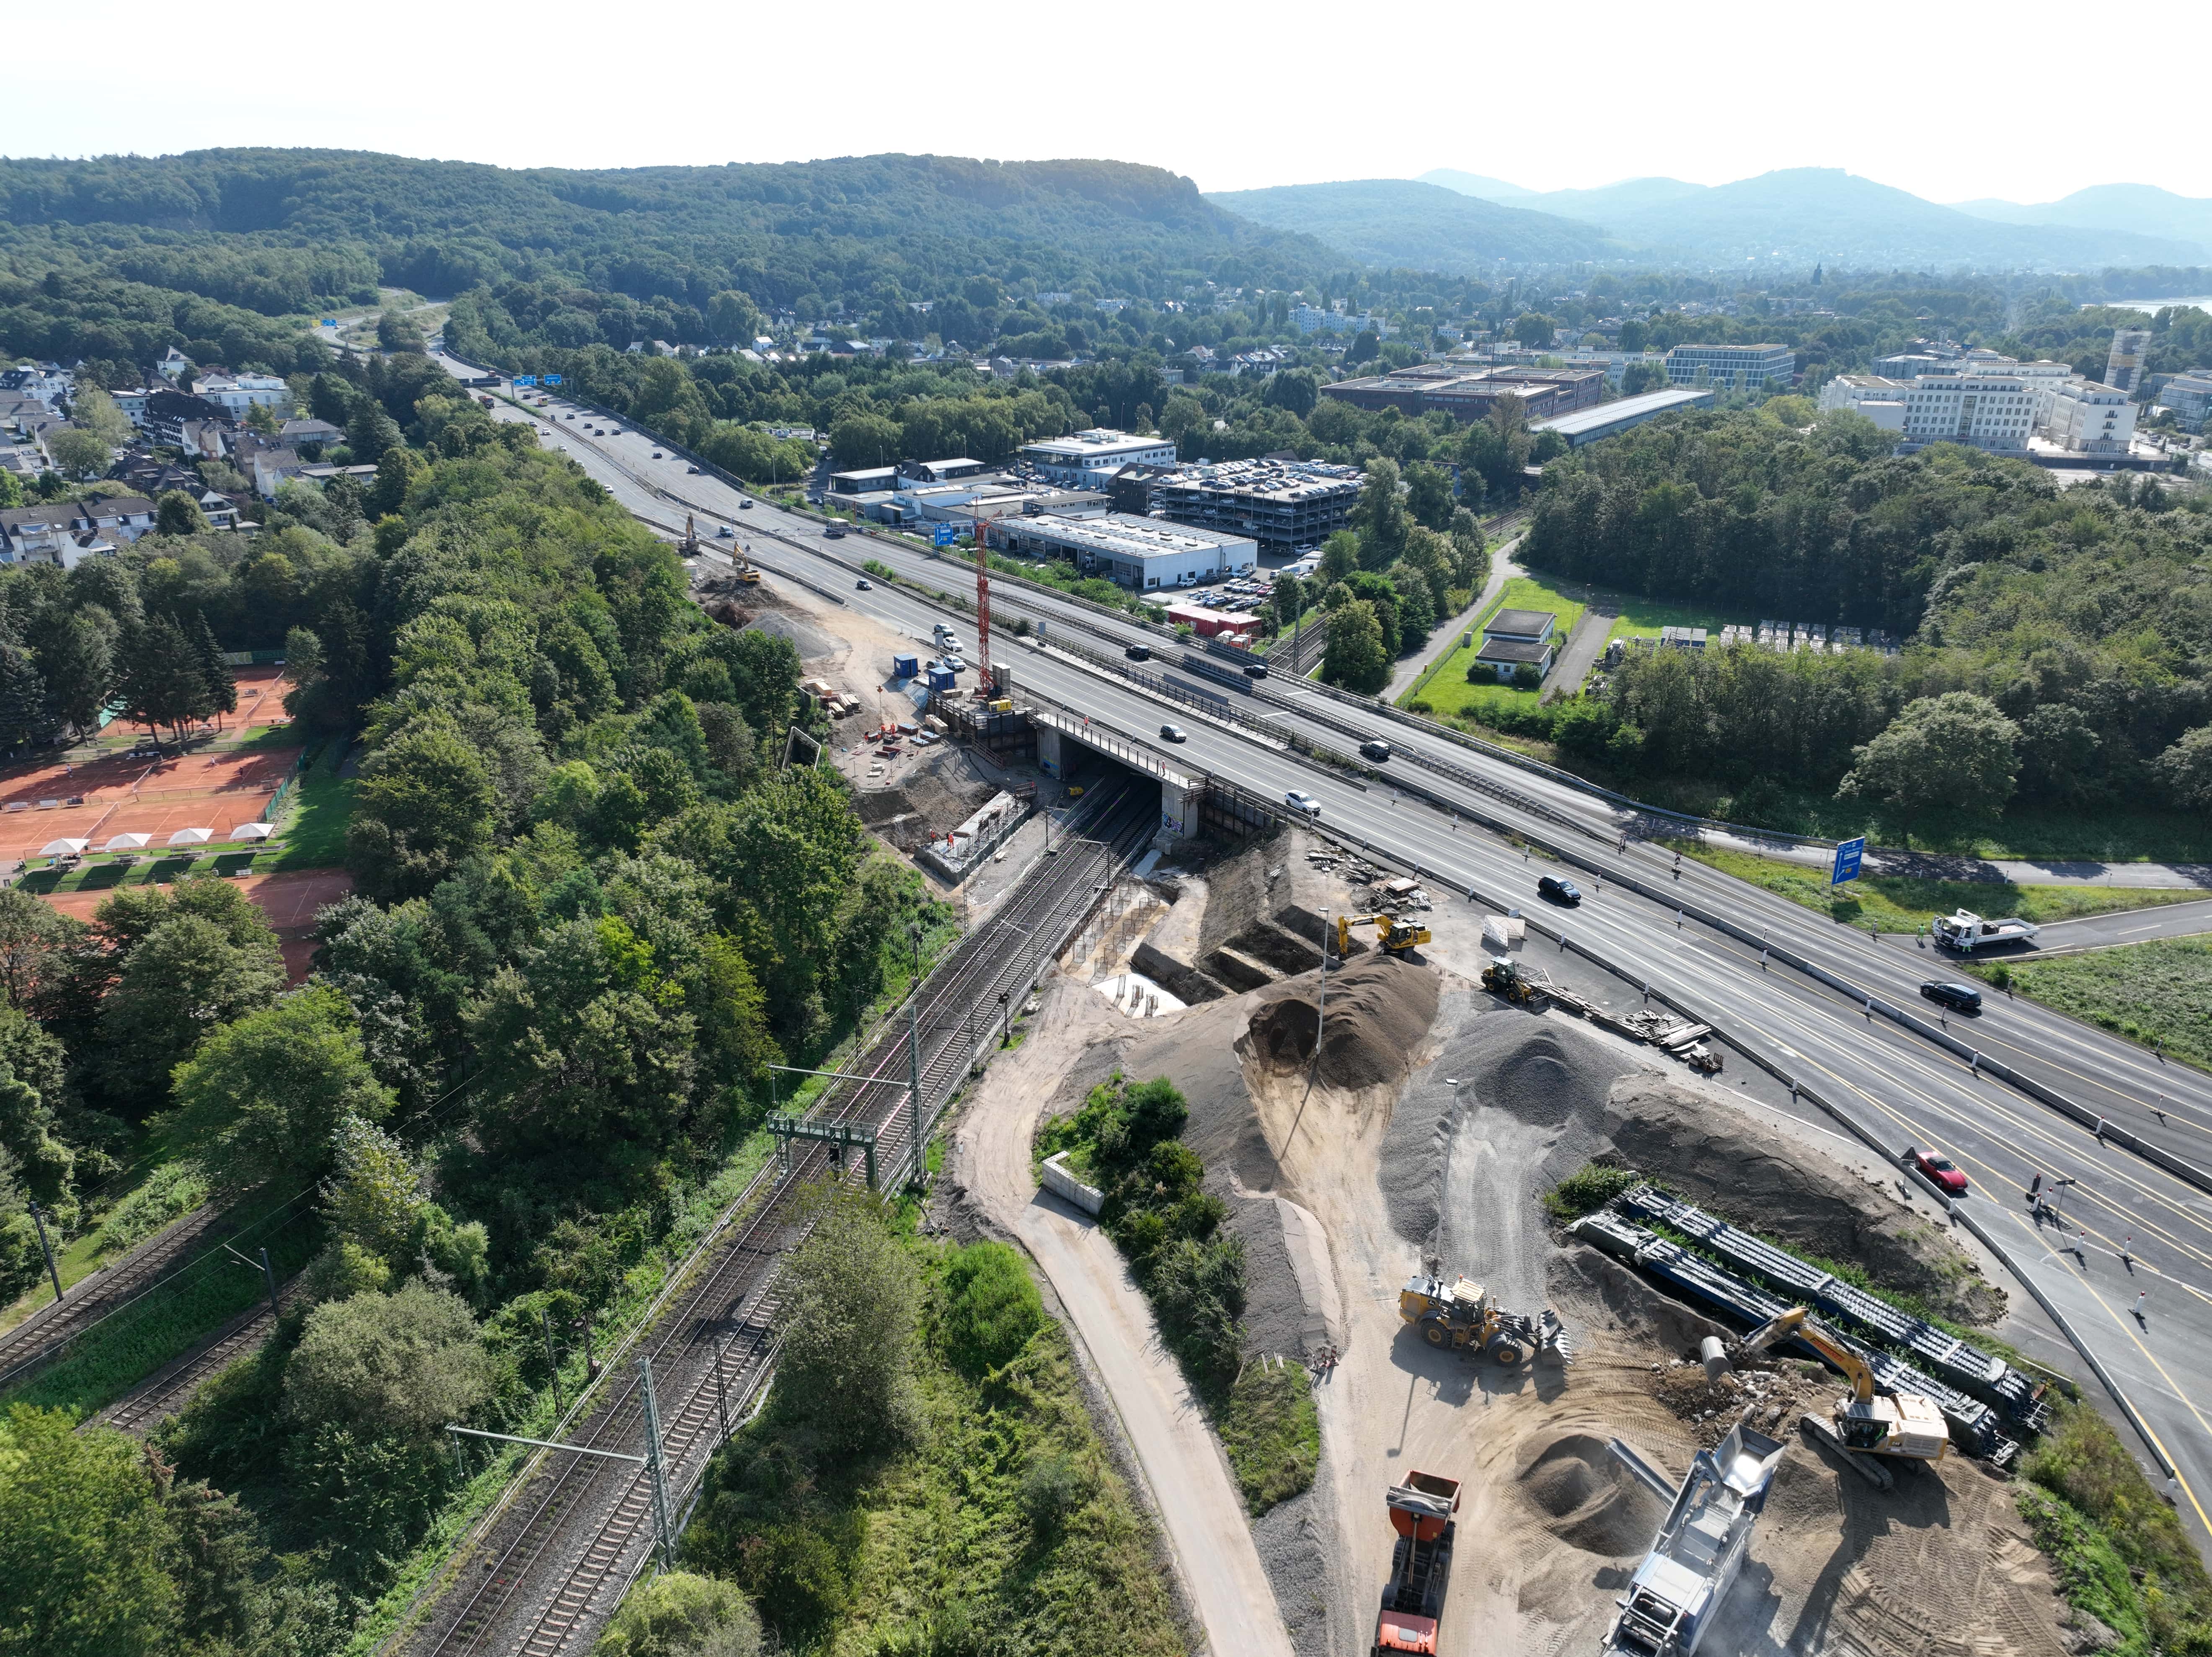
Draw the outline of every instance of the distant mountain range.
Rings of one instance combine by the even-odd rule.
[[[1736,267],[1754,260],[1856,267],[2060,269],[2212,264],[2212,204],[2141,185],[2100,185],[2040,208],[1986,201],[1947,207],[1835,168],[1782,170],[1715,187],[1649,177],[1593,189],[1540,192],[1480,175],[1439,168],[1416,180],[1370,180],[1212,194],[1210,202],[1277,230],[1303,233],[1367,262],[1468,273],[1494,264],[1643,258]]]

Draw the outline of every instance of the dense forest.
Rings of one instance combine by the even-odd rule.
[[[1854,416],[1828,415],[1802,431],[1767,414],[1694,414],[1644,427],[1548,466],[1522,558],[1532,566],[1618,589],[1800,621],[1884,627],[1907,640],[1903,652],[1773,653],[1750,646],[1630,654],[1601,693],[1553,705],[1533,717],[1567,752],[1651,776],[1708,776],[1854,792],[1898,809],[2000,809],[2010,799],[2049,807],[2212,806],[2212,511],[2150,479],[2099,481],[2063,490],[2036,467],[1947,445],[1893,458],[1891,440]]]
[[[313,729],[362,731],[349,856],[358,892],[322,915],[314,977],[289,994],[269,926],[234,885],[212,877],[118,891],[87,926],[17,890],[0,894],[0,1235],[11,1292],[41,1271],[27,1200],[70,1235],[94,1189],[150,1150],[165,1158],[159,1193],[284,1205],[303,1276],[274,1342],[223,1375],[163,1432],[151,1457],[32,1406],[71,1399],[67,1368],[34,1384],[0,1430],[0,1484],[18,1516],[1,1573],[30,1596],[18,1637],[41,1652],[322,1652],[381,1593],[453,1486],[442,1422],[543,1426],[550,1328],[576,1360],[577,1331],[635,1302],[767,1105],[766,1063],[816,1063],[904,968],[909,922],[942,938],[946,921],[893,862],[873,858],[842,785],[825,773],[779,767],[799,669],[787,640],[714,625],[689,602],[678,561],[570,466],[461,399],[416,398],[410,427],[427,446],[388,449],[361,511],[330,531],[288,520],[261,537],[151,537],[119,560],[0,576],[10,661],[58,687],[67,652],[92,640],[126,668],[161,631],[235,647],[282,629],[298,686],[288,705]],[[369,423],[391,418],[368,385],[346,385]]]

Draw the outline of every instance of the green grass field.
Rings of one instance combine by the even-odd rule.
[[[1723,609],[1702,603],[1678,603],[1622,593],[1599,592],[1593,602],[1613,605],[1618,611],[1608,628],[1607,638],[1659,637],[1666,627],[1704,627],[1710,632],[1709,646],[1717,648],[1717,635],[1723,626],[1735,623],[1754,624],[1759,618],[1750,611]]]
[[[356,784],[352,779],[325,774],[319,769],[301,777],[288,805],[281,849],[259,865],[265,870],[315,869],[337,866],[343,863],[346,831],[352,811]]]
[[[1417,700],[1426,701],[1438,718],[1467,712],[1480,719],[1482,710],[1522,706],[1534,707],[1542,694],[1540,690],[1523,690],[1497,683],[1469,683],[1466,674],[1482,648],[1480,625],[1502,609],[1516,608],[1554,611],[1556,635],[1563,643],[1580,618],[1585,604],[1542,578],[1524,575],[1510,579],[1473,628],[1473,640],[1453,649],[1398,700],[1401,707]]]
[[[2212,1068],[2212,941],[2168,938],[1979,969],[1995,982],[2001,972],[2014,991],[2082,1020],[2202,1067]]]
[[[2010,916],[2043,924],[2098,914],[2202,900],[2203,890],[2086,886],[2019,886],[2005,882],[1952,882],[1881,876],[1862,877],[1838,889],[1830,885],[1825,869],[1680,839],[1659,842],[1709,865],[1846,924],[1895,932],[1919,931],[1934,916],[1965,908],[1986,916]]]

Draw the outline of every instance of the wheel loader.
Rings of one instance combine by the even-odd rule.
[[[1548,1307],[1536,1320],[1503,1309],[1484,1286],[1462,1275],[1448,1284],[1438,1277],[1417,1275],[1410,1278],[1400,1296],[1401,1319],[1416,1326],[1425,1343],[1439,1349],[1480,1352],[1504,1368],[1516,1366],[1540,1352],[1549,1351],[1562,1363],[1572,1361],[1561,1322]]]
[[[1539,1004],[1553,996],[1553,988],[1547,980],[1534,975],[1510,956],[1493,956],[1483,969],[1481,982],[1484,988],[1518,1005]]]

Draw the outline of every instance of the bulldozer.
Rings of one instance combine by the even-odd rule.
[[[1378,945],[1384,952],[1401,959],[1416,948],[1431,942],[1431,933],[1428,929],[1392,915],[1379,913],[1357,916],[1339,915],[1336,921],[1338,956],[1341,959],[1349,953],[1353,928],[1373,926],[1379,934]]]
[[[1572,1362],[1562,1322],[1548,1307],[1537,1320],[1504,1310],[1484,1286],[1462,1275],[1448,1284],[1438,1276],[1417,1275],[1408,1280],[1398,1300],[1402,1320],[1415,1326],[1425,1342],[1438,1349],[1480,1352],[1502,1367],[1515,1367],[1540,1352],[1549,1351],[1562,1363]]]
[[[1852,1469],[1881,1489],[1889,1487],[1893,1478],[1887,1466],[1869,1457],[1918,1465],[1941,1462],[1952,1449],[1948,1423],[1934,1399],[1917,1393],[1879,1394],[1872,1367],[1855,1345],[1815,1320],[1802,1305],[1780,1314],[1745,1338],[1740,1350],[1747,1355],[1760,1352],[1792,1338],[1805,1343],[1845,1376],[1853,1389],[1826,1416],[1808,1412],[1802,1424],[1844,1454]]]

